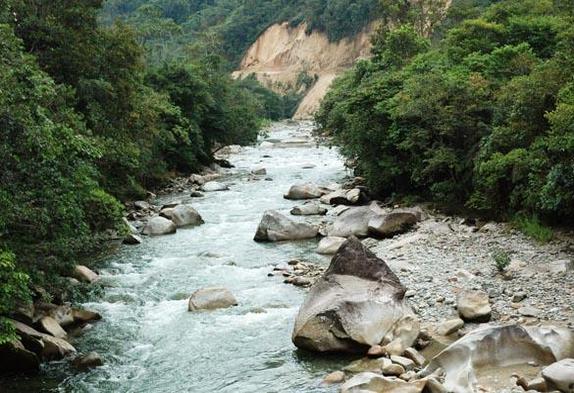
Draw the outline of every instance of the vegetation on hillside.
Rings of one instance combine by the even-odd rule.
[[[545,0],[455,1],[445,20],[436,24],[432,34],[423,28],[429,24],[420,22],[421,13],[412,13],[403,1],[384,1],[392,6],[386,10],[401,23],[385,24],[375,38],[374,58],[360,63],[337,81],[323,103],[317,119],[322,131],[333,135],[345,154],[358,162],[358,172],[365,176],[373,190],[385,198],[415,196],[450,208],[469,209],[484,216],[507,218],[519,214],[525,217],[539,217],[529,222],[571,223],[574,213],[574,3],[570,0]],[[443,0],[427,1],[441,9]]]
[[[263,117],[270,114],[263,101],[250,91],[254,88],[234,81],[227,75],[222,59],[212,53],[197,54],[185,62],[170,62],[159,67],[146,66],[144,52],[131,28],[121,22],[102,29],[97,22],[101,0],[16,0],[0,2],[0,185],[0,342],[10,339],[10,328],[1,319],[18,304],[30,301],[32,296],[63,298],[68,281],[61,277],[84,256],[93,256],[109,233],[124,231],[122,200],[145,197],[145,190],[158,187],[175,174],[191,172],[212,161],[212,146],[223,144],[254,142]]]

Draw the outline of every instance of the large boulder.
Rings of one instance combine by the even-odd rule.
[[[346,238],[340,237],[325,237],[320,241],[316,250],[317,254],[329,255],[333,255],[337,253],[337,252],[346,240]]]
[[[564,359],[554,363],[543,369],[542,376],[551,388],[555,388],[564,393],[570,393],[574,392],[574,358]]]
[[[323,203],[333,205],[355,205],[368,200],[368,199],[364,194],[359,188],[355,188],[350,190],[338,189],[322,196],[319,200]]]
[[[54,318],[48,316],[44,316],[46,317],[41,318],[38,324],[42,331],[51,335],[59,338],[66,339],[67,335],[66,331],[62,328]]]
[[[76,357],[72,362],[72,364],[77,370],[84,371],[102,366],[104,362],[103,358],[96,352],[90,352],[90,353]]]
[[[21,341],[17,340],[13,340],[13,341],[0,345],[0,374],[11,373],[35,373],[39,371],[40,367],[40,361],[38,357],[35,353],[30,351],[25,348]]]
[[[297,347],[318,352],[337,352],[366,353],[371,346],[380,344],[383,340],[405,349],[413,344],[419,334],[419,324],[404,297],[405,291],[398,278],[385,263],[370,251],[356,238],[352,237],[341,246],[324,275],[313,285],[297,316],[292,336],[292,340]]]
[[[16,332],[20,337],[22,342],[27,349],[34,352],[39,355],[44,359],[49,360],[58,360],[72,354],[76,353],[76,349],[64,339],[55,337],[44,333],[41,333],[31,327],[16,321],[12,321],[15,328]]]
[[[204,288],[196,291],[192,294],[189,300],[188,311],[211,310],[236,306],[238,303],[236,299],[230,291],[225,288]]]
[[[229,190],[229,187],[225,184],[219,182],[213,181],[209,181],[202,185],[200,189],[205,192],[214,192],[225,191]]]
[[[98,281],[99,277],[97,273],[93,272],[92,270],[85,266],[81,265],[76,265],[72,273],[72,277],[82,282],[91,283]]]
[[[155,236],[159,236],[171,234],[176,233],[177,229],[176,224],[172,221],[164,217],[157,216],[150,219],[145,226],[142,232],[144,235]]]
[[[182,227],[191,226],[196,226],[200,225],[204,223],[204,221],[198,212],[190,205],[185,204],[181,204],[176,206],[172,208],[166,208],[161,211],[160,215],[172,221],[178,228]]]
[[[457,297],[457,309],[462,319],[466,321],[471,321],[484,322],[489,320],[491,315],[491,308],[488,295],[486,292],[479,290],[462,290]]]
[[[292,208],[290,212],[292,215],[301,216],[320,215],[324,215],[327,213],[327,209],[318,205],[314,203],[309,203],[303,205]]]
[[[314,238],[318,235],[318,230],[315,226],[305,223],[299,223],[292,220],[276,211],[271,210],[265,212],[256,232],[254,239],[256,241],[271,241],[298,240]]]
[[[414,214],[407,212],[392,212],[387,214],[374,217],[368,222],[368,232],[375,237],[387,238],[406,232],[418,222],[417,218]]]
[[[327,229],[327,230],[329,236],[344,237],[354,236],[359,237],[366,237],[369,232],[369,223],[372,219],[381,215],[385,214],[385,211],[376,204],[376,202],[372,202],[369,206],[352,207],[341,213]]]
[[[290,189],[287,194],[283,195],[285,199],[298,200],[315,199],[320,197],[328,192],[325,188],[319,187],[313,184],[303,184],[293,185]]]
[[[463,393],[476,391],[476,386],[480,384],[479,376],[488,370],[503,367],[522,366],[530,362],[543,365],[547,365],[559,360],[574,356],[574,333],[566,328],[549,326],[539,327],[524,327],[517,324],[507,326],[490,326],[477,329],[469,333],[449,346],[432,359],[424,371],[425,375],[434,372],[440,368],[445,371],[445,380],[444,385],[449,392]]]

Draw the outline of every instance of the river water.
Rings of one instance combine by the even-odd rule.
[[[67,374],[54,390],[61,392],[219,392],[223,393],[272,392],[331,392],[337,390],[320,385],[323,376],[349,362],[342,359],[319,357],[297,351],[291,342],[291,333],[295,316],[306,294],[306,290],[283,284],[281,277],[267,277],[273,266],[298,258],[328,265],[329,260],[314,253],[317,241],[259,244],[252,240],[264,210],[275,209],[287,213],[296,203],[282,197],[292,184],[306,182],[325,184],[342,179],[345,175],[344,162],[336,150],[314,144],[293,143],[295,138],[311,138],[312,125],[308,123],[276,123],[265,139],[277,144],[245,148],[228,159],[236,166],[220,180],[230,185],[231,191],[208,193],[204,198],[192,199],[185,193],[162,197],[157,203],[178,200],[191,203],[207,222],[199,227],[179,230],[175,235],[145,239],[141,246],[125,247],[110,257],[101,273],[107,286],[103,299],[84,306],[100,312],[105,318],[73,343],[82,351],[98,351],[105,359],[106,365],[87,373]],[[238,307],[210,312],[191,313],[187,311],[187,296],[197,288],[221,285],[231,290],[240,302]],[[249,171],[259,165],[264,166],[271,181],[249,181]]]

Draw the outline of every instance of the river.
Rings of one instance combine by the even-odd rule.
[[[309,182],[325,184],[342,179],[345,175],[343,160],[336,150],[310,143],[294,143],[294,138],[311,138],[311,123],[275,123],[265,139],[276,144],[245,148],[228,158],[236,167],[225,174],[221,181],[230,185],[230,191],[209,193],[202,198],[189,198],[189,192],[160,197],[157,204],[176,200],[191,203],[203,217],[205,224],[199,227],[178,230],[175,235],[145,239],[141,246],[124,246],[107,260],[101,272],[106,288],[103,298],[83,306],[100,312],[105,318],[73,343],[81,352],[96,351],[105,358],[105,365],[88,373],[62,372],[63,364],[52,364],[44,371],[44,375],[64,375],[55,388],[43,391],[74,392],[219,392],[223,393],[272,392],[331,392],[337,390],[320,385],[324,375],[346,364],[345,359],[317,357],[297,351],[290,339],[295,316],[307,290],[283,284],[281,277],[267,277],[274,266],[298,258],[328,265],[329,259],[314,253],[317,241],[264,244],[254,242],[253,237],[264,210],[275,209],[287,213],[297,203],[283,199],[283,195],[294,183]],[[238,298],[239,307],[211,312],[191,313],[187,311],[187,297],[197,288],[223,285]],[[271,181],[252,181],[249,173],[255,166],[264,166]]]

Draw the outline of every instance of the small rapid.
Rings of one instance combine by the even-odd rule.
[[[56,390],[62,392],[227,392],[231,393],[266,392],[326,392],[334,390],[321,385],[322,376],[341,365],[336,358],[319,358],[297,351],[291,342],[291,332],[296,313],[305,296],[306,290],[283,284],[281,276],[267,277],[274,266],[298,258],[326,265],[329,260],[314,253],[317,241],[289,242],[274,244],[260,244],[252,240],[264,210],[273,209],[286,213],[297,203],[283,199],[283,195],[292,184],[306,182],[325,184],[342,179],[345,174],[343,160],[336,150],[317,145],[311,137],[312,123],[275,123],[265,138],[267,142],[254,147],[247,147],[228,158],[236,166],[218,180],[230,185],[230,191],[206,193],[203,198],[190,198],[189,192],[163,196],[155,202],[182,201],[193,205],[207,222],[202,226],[180,230],[174,235],[146,239],[141,246],[125,246],[107,260],[101,273],[106,287],[103,299],[84,305],[101,313],[105,318],[74,343],[81,351],[97,351],[106,359],[105,365],[88,373],[69,374]],[[239,307],[209,312],[189,313],[186,300],[195,289],[214,286],[226,287],[238,298]],[[264,166],[271,180],[253,180],[250,171],[256,166]]]

